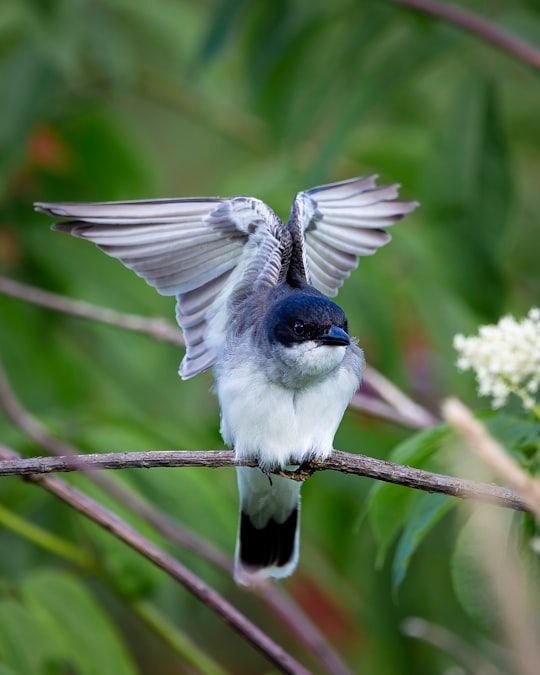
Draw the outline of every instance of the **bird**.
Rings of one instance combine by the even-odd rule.
[[[215,388],[220,407],[220,430],[225,444],[234,449],[236,461],[255,460],[257,467],[237,466],[240,510],[233,577],[238,584],[251,587],[290,576],[299,562],[300,482],[272,472],[295,469],[308,461],[323,461],[332,454],[335,434],[349,402],[362,381],[364,353],[350,334],[344,310],[331,299],[358,264],[359,257],[371,255],[392,238],[386,229],[415,209],[418,202],[398,200],[399,185],[377,186],[377,174],[327,184],[296,193],[287,222],[282,221],[265,202],[250,196],[158,199],[117,202],[36,202],[36,210],[59,219],[51,228],[89,241],[131,269],[164,296],[176,296],[176,318],[184,334],[186,351],[178,373],[185,380],[213,367]]]

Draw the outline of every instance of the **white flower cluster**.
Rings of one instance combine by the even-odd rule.
[[[509,316],[503,317],[497,325],[488,325],[480,327],[478,336],[468,337],[456,335],[454,339],[454,346],[459,355],[457,365],[460,370],[471,369],[475,371],[479,395],[492,397],[492,407],[498,408],[504,405],[511,393],[518,394],[526,408],[537,408],[534,397],[540,387],[540,309],[532,308],[526,318],[520,322]]]

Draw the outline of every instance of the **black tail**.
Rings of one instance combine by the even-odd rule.
[[[261,529],[255,527],[246,513],[241,513],[239,547],[239,559],[242,565],[252,568],[283,567],[290,562],[294,554],[296,531],[298,520],[298,509],[295,509],[284,523],[278,523],[272,519]]]
[[[241,495],[241,506],[235,565],[235,578],[238,583],[245,585],[252,585],[268,577],[282,578],[290,575],[295,569],[298,558],[300,490],[301,484],[283,477],[272,477],[272,484],[260,470],[241,467],[237,469]]]

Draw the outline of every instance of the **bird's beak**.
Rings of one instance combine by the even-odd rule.
[[[336,326],[332,326],[328,331],[318,336],[317,340],[319,344],[323,345],[346,346],[350,344],[350,338],[346,331]]]

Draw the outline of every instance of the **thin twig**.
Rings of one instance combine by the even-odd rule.
[[[535,515],[540,522],[540,483],[525,472],[508,454],[504,449],[489,433],[483,424],[476,419],[468,408],[455,398],[444,402],[442,408],[445,417],[462,435],[481,459],[497,473],[502,480],[509,483],[523,499],[529,508]]]
[[[429,643],[450,655],[473,675],[503,675],[502,671],[489,662],[483,655],[457,635],[451,632],[446,628],[418,617],[409,617],[402,622],[401,631],[406,635]]]
[[[230,670],[223,668],[210,654],[206,645],[199,646],[184,630],[180,630],[163,612],[159,610],[153,602],[143,598],[134,599],[129,597],[124,599],[130,610],[152,631],[167,645],[179,655],[186,663],[185,670],[203,675],[230,675]]]
[[[384,401],[390,406],[390,410],[393,411],[394,418],[398,417],[401,422],[407,425],[417,428],[427,428],[436,424],[440,421],[437,417],[422,406],[414,401],[381,373],[372,367],[366,365],[363,375],[364,380],[380,397]],[[352,404],[361,400],[366,406],[365,397],[362,401],[362,393],[360,389],[353,399]]]
[[[350,409],[376,417],[416,428],[416,424],[412,423],[410,419],[402,415],[391,406],[379,399],[362,392],[360,388],[354,395],[349,405]]]
[[[141,332],[149,335],[156,339],[183,346],[184,342],[181,330],[169,322],[161,318],[149,318],[137,315],[120,312],[83,301],[69,299],[61,295],[40,289],[11,279],[0,275],[0,292],[15,298],[56,311],[92,320],[137,332]]]
[[[30,475],[26,478],[53,494],[76,510],[125,543],[144,557],[152,562],[180,583],[254,646],[282,672],[297,675],[309,675],[309,671],[272,640],[218,593],[181,564],[117,516],[80,491],[55,477],[39,475]],[[0,458],[4,458],[18,456],[12,451],[1,449]]]
[[[540,70],[540,50],[521,39],[497,26],[491,22],[466,9],[430,0],[391,0],[395,3],[433,16],[455,25],[500,48],[519,60]]]
[[[171,541],[193,551],[203,558],[232,575],[233,563],[230,557],[225,554],[216,546],[178,522],[156,507],[107,476],[94,473],[92,477],[95,483],[121,503],[143,518]],[[290,606],[293,601],[276,585],[269,585],[258,588],[258,594],[279,617],[330,673],[334,675],[349,675],[350,671],[342,660],[318,629],[297,605],[295,615],[303,619],[297,621],[290,611]],[[15,424],[30,438],[53,455],[67,455],[70,460],[83,455],[81,450],[56,438],[47,431],[36,418],[27,411],[18,400],[9,383],[0,357],[0,404]]]
[[[317,471],[330,470],[371,478],[429,492],[445,494],[464,499],[471,499],[487,502],[511,509],[525,511],[529,510],[523,499],[512,490],[494,485],[426,471],[363,455],[347,453],[335,450],[329,459],[305,464],[297,471],[281,471],[276,473],[298,480],[305,480]],[[93,454],[80,455],[76,457],[43,457],[19,459],[0,463],[0,476],[41,474],[55,472],[88,471],[134,469],[194,467],[216,468],[242,466],[257,467],[257,460],[236,461],[232,450],[180,451],[171,450]]]

